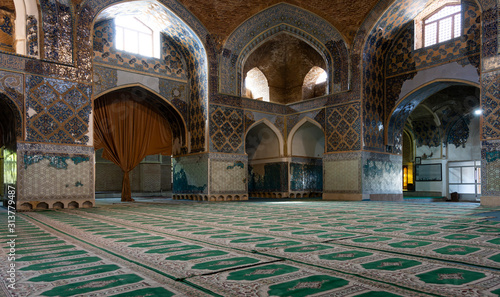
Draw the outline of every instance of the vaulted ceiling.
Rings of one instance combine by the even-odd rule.
[[[246,20],[257,13],[278,3],[288,3],[312,12],[329,22],[338,29],[348,43],[351,43],[357,31],[368,14],[379,0],[284,0],[254,0],[250,1],[246,0],[178,0],[188,9],[201,21],[211,34],[217,34],[223,41],[240,25]]]

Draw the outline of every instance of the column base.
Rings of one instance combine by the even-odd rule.
[[[481,206],[492,207],[500,206],[500,197],[496,196],[483,196],[480,198],[480,202]]]

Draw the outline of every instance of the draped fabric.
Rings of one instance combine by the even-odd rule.
[[[134,201],[131,196],[131,189],[129,176],[129,172],[134,168],[148,155],[159,154],[170,155],[172,150],[172,135],[169,123],[153,106],[144,101],[140,102],[131,99],[132,95],[126,92],[114,92],[105,95],[94,101],[94,145],[95,149],[103,148],[103,157],[111,161],[120,167],[124,173],[122,185],[122,196],[121,201]]]

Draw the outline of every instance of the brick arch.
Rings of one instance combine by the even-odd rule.
[[[219,64],[219,92],[237,96],[241,94],[242,73],[244,62],[254,49],[264,42],[270,37],[281,32],[285,32],[306,42],[324,57],[330,79],[330,92],[347,90],[349,86],[350,70],[350,62],[348,52],[348,46],[343,37],[335,27],[315,14],[290,4],[280,3],[258,13],[237,28],[228,38],[223,46],[222,55]]]

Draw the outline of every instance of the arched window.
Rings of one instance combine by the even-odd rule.
[[[269,102],[269,88],[268,81],[266,77],[262,71],[256,67],[247,72],[247,75],[245,79],[245,96],[251,98]]]
[[[461,0],[441,0],[439,1],[435,1],[429,5],[414,18],[414,33],[415,49],[419,49],[460,37],[462,33],[462,16]]]
[[[325,95],[327,88],[327,75],[326,71],[322,68],[317,66],[313,66],[304,78],[302,89],[302,99],[304,100]]]
[[[424,19],[423,31],[424,43],[424,47],[447,41],[460,36],[461,34],[461,5],[451,5],[443,7],[428,17]]]
[[[139,54],[148,57],[152,57],[159,58],[159,33],[154,31],[137,18],[135,17],[116,17],[115,22],[116,38],[115,43],[116,49],[129,52],[135,54]]]

